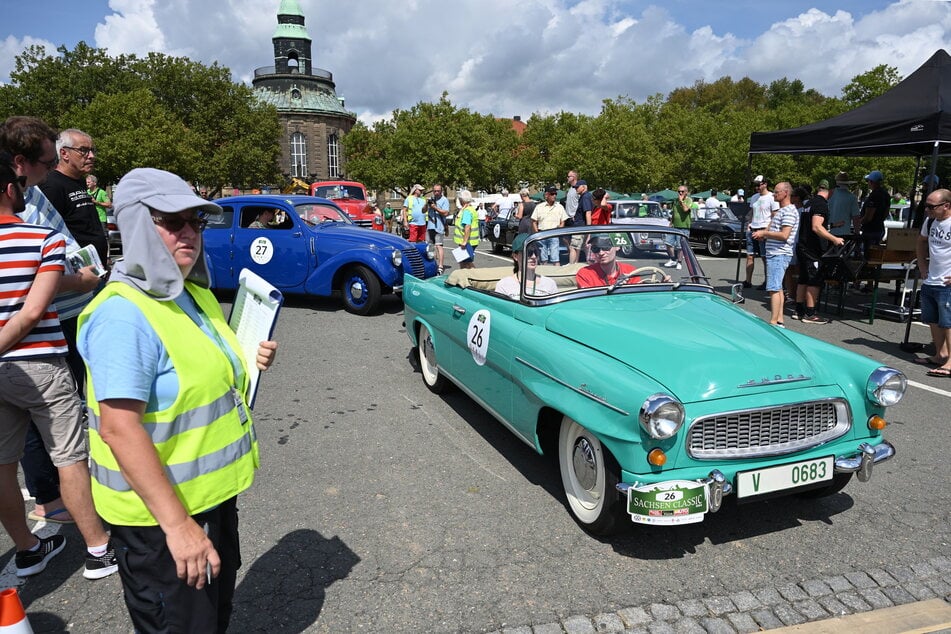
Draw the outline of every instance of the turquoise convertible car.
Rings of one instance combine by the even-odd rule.
[[[577,522],[591,534],[610,534],[629,521],[657,526],[697,522],[720,508],[725,495],[733,495],[741,503],[789,493],[816,497],[840,491],[854,475],[867,482],[875,464],[893,457],[896,449],[883,438],[885,408],[900,402],[908,383],[902,373],[830,344],[767,324],[735,305],[742,301],[740,286],[734,286],[729,299],[716,293],[682,235],[654,226],[612,225],[537,232],[516,249],[520,272],[513,276],[512,267],[454,270],[450,275],[421,280],[407,275],[404,290],[405,320],[425,385],[435,393],[456,385],[539,453],[557,457],[568,508]],[[559,247],[573,239],[587,245],[588,263],[567,264]],[[654,244],[663,239],[679,247],[678,265],[667,268],[667,254],[639,245]],[[560,266],[539,263],[558,257]]]

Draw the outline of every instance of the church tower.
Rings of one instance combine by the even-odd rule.
[[[281,171],[287,180],[294,178],[310,181],[343,178],[346,174],[346,163],[341,140],[356,122],[356,115],[346,110],[343,98],[336,94],[333,76],[330,71],[313,66],[312,41],[305,26],[305,19],[297,0],[281,0],[277,15],[277,26],[272,37],[275,65],[256,69],[252,83],[255,94],[261,101],[274,105],[278,112],[283,131],[281,141]]]

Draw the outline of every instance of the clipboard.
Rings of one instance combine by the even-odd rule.
[[[253,409],[262,372],[256,366],[257,352],[260,342],[272,339],[280,309],[284,300],[283,294],[271,284],[247,268],[240,270],[238,287],[228,322],[229,326],[236,335],[247,365],[249,382],[247,400],[249,408]]]

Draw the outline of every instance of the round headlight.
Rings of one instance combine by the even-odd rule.
[[[659,439],[670,438],[678,432],[684,421],[685,415],[683,406],[674,398],[665,394],[654,394],[646,399],[639,412],[639,421],[642,427],[652,438]]]
[[[434,244],[427,244],[426,251],[426,255],[427,259],[431,260],[435,259],[436,252]]]
[[[882,367],[875,370],[869,377],[866,390],[867,398],[874,403],[887,407],[895,405],[900,402],[907,388],[907,379],[900,371],[886,367]]]
[[[394,249],[391,255],[391,260],[394,267],[400,267],[402,263],[402,254],[400,250]]]

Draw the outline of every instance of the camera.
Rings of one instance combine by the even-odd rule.
[[[427,205],[435,207],[437,203],[437,199],[434,197],[432,197],[427,200]]]

